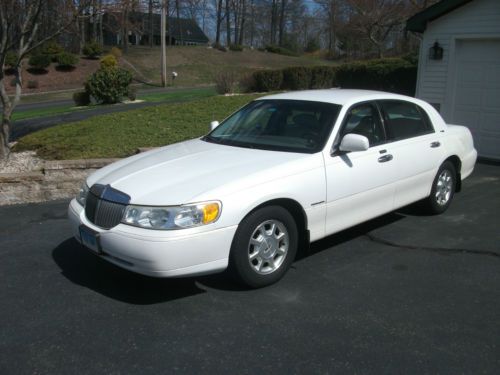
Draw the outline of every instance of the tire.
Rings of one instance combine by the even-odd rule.
[[[229,271],[237,281],[249,287],[258,288],[273,284],[284,276],[294,259],[297,251],[298,239],[297,225],[292,215],[285,208],[278,206],[267,206],[250,213],[239,225],[232,243],[229,262]]]
[[[428,198],[424,200],[424,207],[429,214],[440,214],[446,211],[450,205],[454,195],[456,186],[456,173],[455,166],[449,161],[445,161],[440,167],[433,181],[431,192]]]

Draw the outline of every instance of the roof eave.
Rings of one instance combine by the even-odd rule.
[[[472,1],[473,0],[444,0],[437,3],[414,15],[406,21],[406,30],[415,32],[423,33],[426,29],[428,22],[432,21]]]

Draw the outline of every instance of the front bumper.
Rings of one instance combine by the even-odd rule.
[[[87,220],[83,207],[73,198],[68,209],[68,216],[72,225],[73,233],[76,239],[81,243],[79,228],[81,224],[99,233],[100,246],[103,252],[102,258],[118,266],[140,274],[156,277],[163,277],[208,274],[221,271],[227,268],[230,249],[237,225],[211,230],[202,227],[182,230],[164,231],[157,231],[138,228],[122,224],[108,230],[101,229]]]

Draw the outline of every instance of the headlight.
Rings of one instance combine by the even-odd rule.
[[[122,223],[144,228],[162,230],[167,230],[187,228],[209,224],[214,222],[219,218],[221,210],[221,203],[216,201],[207,202],[191,204],[180,206],[154,207],[129,205],[126,209],[122,221]]]
[[[76,197],[77,202],[84,207],[85,205],[86,200],[88,192],[89,192],[89,188],[86,183],[87,182],[83,182]]]

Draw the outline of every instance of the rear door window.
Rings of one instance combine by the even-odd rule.
[[[383,111],[385,119],[385,126],[388,139],[393,141],[415,137],[434,132],[433,128],[428,117],[423,109],[413,103],[396,100],[388,100],[386,101],[380,101],[379,103]]]

